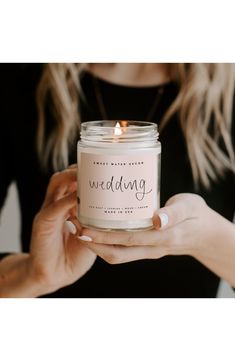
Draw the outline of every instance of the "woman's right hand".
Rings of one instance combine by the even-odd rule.
[[[73,283],[84,275],[92,266],[96,259],[96,255],[79,241],[78,237],[81,231],[81,227],[76,217],[76,177],[76,168],[71,168],[59,173],[54,174],[50,181],[44,203],[40,211],[36,216],[34,220],[33,226],[29,259],[29,271],[33,280],[38,284],[38,295],[46,294]],[[70,226],[70,233],[66,224]]]

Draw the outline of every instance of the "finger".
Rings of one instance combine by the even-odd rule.
[[[72,193],[77,190],[77,181],[72,181],[67,187],[66,189],[66,193]]]
[[[73,164],[70,165],[70,167],[69,165],[67,169],[72,169],[77,168],[77,164],[75,163]]]
[[[78,211],[78,207],[77,202],[76,204],[70,211],[70,216],[74,218],[77,218]]]
[[[75,217],[69,217],[65,222],[65,226],[66,228],[69,232],[70,233],[74,235],[79,235],[81,233],[82,229],[82,227],[79,222],[77,218]]]
[[[142,232],[102,232],[91,229],[83,229],[82,236],[79,238],[84,241],[92,241],[95,243],[100,244],[115,245],[130,246],[155,245],[164,242],[171,236],[169,231],[167,232],[160,232],[155,230],[151,230]]]
[[[67,190],[67,185],[63,185],[65,186],[60,186],[54,190],[53,195],[53,196],[50,200],[48,198],[48,204],[44,205],[45,206],[49,205],[49,200],[50,202],[54,202],[58,200],[64,196]],[[70,193],[72,193],[71,191]]]
[[[45,200],[41,208],[42,209],[46,207],[53,202],[55,202],[66,195],[67,195],[74,192],[77,188],[77,184],[76,182],[72,182],[68,187],[68,185],[60,186],[56,189],[55,189],[53,194],[51,198],[51,199],[47,200],[49,201],[45,203]],[[74,213],[74,211],[71,212]]]
[[[130,262],[142,259],[157,259],[162,257],[166,255],[166,250],[162,247],[143,246],[137,247],[131,247],[115,246],[100,244],[91,243],[87,243],[83,242],[87,247],[107,262],[111,264],[118,264],[123,263]]]
[[[153,220],[153,224],[156,230],[157,229],[163,229],[171,227],[188,219],[197,217],[195,210],[195,208],[189,201],[183,200],[181,201],[177,201],[174,203],[161,208],[155,213],[152,220]]]
[[[48,207],[43,209],[40,214],[42,218],[47,220],[48,221],[52,221],[64,219],[65,221],[68,217],[69,211],[75,206],[77,198],[77,196],[76,192],[74,192],[64,197],[53,203],[49,206]]]
[[[77,180],[77,174],[76,169],[69,169],[71,170],[66,169],[65,171],[56,173],[51,177],[47,190],[45,199],[43,205],[42,209],[43,208],[47,207],[49,204],[58,199],[69,186],[73,187],[75,186],[71,183],[75,183]]]

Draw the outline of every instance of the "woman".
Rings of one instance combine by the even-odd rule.
[[[14,100],[15,107],[5,107],[5,113],[12,124],[12,120],[21,117],[20,122],[14,122],[17,136],[12,140],[12,133],[8,129],[3,133],[8,135],[3,151],[17,144],[17,155],[22,162],[15,162],[15,156],[11,154],[4,168],[16,178],[22,210],[23,220],[22,238],[24,251],[28,252],[32,220],[39,207],[52,169],[65,167],[68,156],[68,144],[70,144],[70,162],[76,161],[75,147],[78,136],[79,121],[87,121],[97,119],[131,119],[152,121],[159,124],[162,147],[162,164],[161,205],[171,198],[166,208],[161,211],[161,218],[171,226],[175,218],[169,215],[178,209],[183,211],[176,222],[178,227],[165,228],[157,233],[153,231],[130,237],[129,242],[130,247],[122,247],[127,240],[125,235],[110,235],[84,230],[82,240],[92,238],[95,242],[84,242],[87,246],[107,260],[116,265],[109,265],[98,258],[91,270],[74,285],[61,290],[50,296],[79,297],[113,296],[118,297],[215,297],[221,275],[233,283],[231,276],[233,272],[233,225],[226,221],[219,214],[231,221],[234,213],[234,153],[231,137],[232,131],[232,109],[234,85],[234,65],[214,64],[92,64],[88,66],[71,64],[50,64],[44,67],[42,74],[39,66],[38,75],[33,66],[21,69],[21,73],[11,71],[11,78],[15,86],[12,91],[12,83],[8,81],[8,92]],[[229,235],[224,247],[220,247],[214,258],[214,249],[221,244],[221,236],[215,243],[207,242],[205,248],[199,246],[211,233],[214,240],[214,234],[206,225],[213,220],[213,224],[218,225],[221,219],[222,234]],[[198,193],[211,208],[218,213],[214,219],[211,212],[201,199],[191,195],[182,195],[172,198],[176,193]],[[35,107],[25,110],[27,106],[34,104],[36,86],[38,90],[38,115]],[[41,165],[37,164],[37,156],[35,150],[35,134],[37,134],[37,142]],[[39,125],[38,132],[33,121],[39,115]],[[228,254],[231,256],[228,267],[224,270]],[[25,79],[29,79],[23,90],[22,85]],[[160,218],[156,215],[157,228],[160,223]],[[195,223],[187,218],[199,218]],[[205,222],[201,223],[201,214],[204,215]],[[157,241],[161,244],[160,248],[155,246]],[[9,177],[5,182],[5,189],[9,181]],[[82,72],[81,81],[77,75]],[[115,264],[134,260],[130,263]],[[19,140],[19,133],[24,138]],[[198,227],[203,230],[200,234]]]

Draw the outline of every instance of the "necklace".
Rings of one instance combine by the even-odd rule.
[[[94,76],[92,76],[95,93],[99,109],[103,120],[109,120],[108,114],[105,106],[102,94],[97,78]],[[151,122],[153,116],[161,99],[162,95],[164,91],[164,86],[159,86],[157,93],[154,99],[153,103],[145,117],[145,121],[150,122]]]

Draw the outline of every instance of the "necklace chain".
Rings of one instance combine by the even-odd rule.
[[[103,120],[109,120],[108,114],[106,109],[101,91],[101,90],[99,86],[97,78],[94,76],[92,76],[94,87],[96,97],[99,109]],[[152,105],[145,118],[145,122],[146,121],[150,122],[152,119],[161,99],[162,95],[164,91],[164,87],[162,86],[160,86],[155,97]]]

